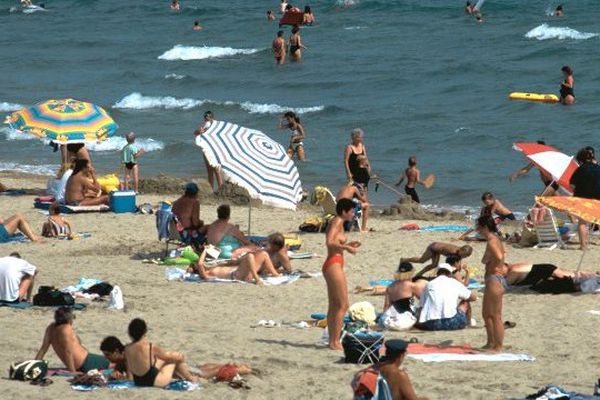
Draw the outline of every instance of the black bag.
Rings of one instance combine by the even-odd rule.
[[[87,289],[82,292],[84,293],[93,294],[97,294],[100,296],[106,296],[110,294],[113,289],[113,286],[106,282],[102,282],[98,284],[96,284]]]
[[[37,381],[41,380],[46,376],[48,369],[48,361],[40,360],[29,360],[16,363],[11,363],[9,370],[9,379],[15,380],[26,381]]]
[[[75,304],[74,298],[68,293],[64,293],[59,291],[52,287],[44,286],[39,288],[38,293],[34,296],[33,301],[34,306],[71,306]]]
[[[379,353],[384,341],[384,335],[377,332],[365,333],[357,332],[353,334],[347,333],[344,337],[342,341],[345,356],[344,360],[346,363],[363,364],[371,363],[373,364],[380,361],[380,355]]]

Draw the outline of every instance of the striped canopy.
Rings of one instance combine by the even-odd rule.
[[[210,165],[220,169],[223,173],[226,179],[246,189],[252,198],[258,199],[267,205],[295,210],[297,203],[302,199],[302,191],[298,171],[292,160],[288,157],[284,148],[260,131],[249,129],[230,123],[219,121],[213,121],[209,128],[202,134],[197,136],[196,143],[202,150]]]
[[[60,100],[48,100],[32,107],[27,107],[10,115],[6,122],[14,129],[20,132],[33,135],[54,141],[60,144],[103,141],[113,135],[119,127],[104,109],[94,104],[73,99],[62,99]]]

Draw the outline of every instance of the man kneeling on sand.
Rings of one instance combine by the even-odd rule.
[[[452,276],[456,269],[447,263],[443,263],[438,266],[437,277],[427,284],[421,298],[422,309],[419,318],[419,328],[432,331],[439,330],[455,330],[464,329],[470,321],[470,315],[471,309],[469,303],[477,299],[477,295]]]
[[[66,307],[61,307],[55,311],[54,320],[46,329],[42,345],[35,357],[36,360],[42,360],[46,354],[51,345],[57,355],[71,373],[86,373],[91,370],[96,369],[107,369],[110,363],[105,357],[87,352],[87,350],[82,344],[74,329],[73,324],[74,316],[71,309]]]
[[[72,206],[84,206],[109,205],[109,199],[107,195],[101,195],[101,189],[93,184],[92,176],[94,172],[92,167],[89,165],[89,161],[85,159],[76,159],[72,175],[67,182],[65,192],[65,203]]]

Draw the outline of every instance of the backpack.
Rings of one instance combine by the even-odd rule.
[[[9,379],[13,380],[28,381],[38,381],[44,378],[48,371],[48,361],[42,360],[28,360],[17,363],[11,363],[9,370]]]
[[[33,299],[33,304],[36,306],[70,306],[75,304],[74,298],[68,293],[64,293],[59,291],[52,287],[46,286],[41,286],[36,294]]]

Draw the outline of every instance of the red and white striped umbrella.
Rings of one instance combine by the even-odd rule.
[[[578,167],[577,163],[572,156],[569,156],[550,146],[536,143],[514,143],[513,148],[518,151],[522,152],[531,162],[543,172],[551,176],[553,180],[570,193],[572,193],[572,188],[570,185],[570,178]]]

